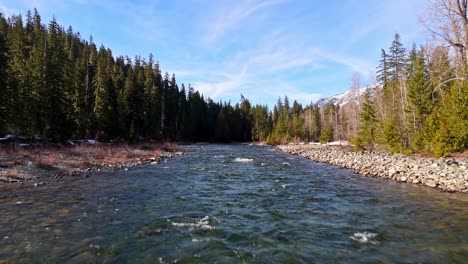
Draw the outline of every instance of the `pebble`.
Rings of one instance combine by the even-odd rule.
[[[298,155],[319,162],[326,163],[353,170],[358,173],[366,175],[389,179],[400,182],[404,182],[414,184],[419,184],[444,191],[453,192],[468,192],[468,159],[464,158],[452,159],[454,158],[441,159],[407,156],[399,154],[362,152],[355,152],[338,147],[323,146],[317,145],[278,145],[277,149],[294,155]]]

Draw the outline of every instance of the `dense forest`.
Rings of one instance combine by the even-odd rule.
[[[25,18],[17,14],[7,18],[0,14],[0,135],[8,133],[58,142],[70,139],[93,138],[103,141],[122,139],[132,142],[145,139],[165,141],[201,141],[224,142],[264,141],[274,144],[296,141],[319,141],[350,140],[357,150],[373,150],[377,145],[393,152],[426,152],[441,156],[468,149],[468,77],[466,4],[459,10],[446,10],[454,20],[427,28],[440,28],[442,43],[433,42],[424,46],[404,47],[397,33],[388,50],[383,49],[374,83],[363,90],[358,77],[353,76],[352,90],[356,99],[344,105],[334,104],[323,106],[311,103],[305,106],[295,101],[291,105],[287,96],[280,98],[271,111],[264,105],[253,105],[243,96],[233,105],[229,102],[216,102],[195,90],[191,85],[177,84],[176,77],[162,70],[151,54],[146,59],[141,57],[113,56],[111,49],[95,45],[92,39],[85,40],[70,27],[66,30],[53,19],[47,26],[42,23],[38,11],[27,12]]]
[[[399,35],[395,34],[389,49],[381,51],[382,56],[377,70],[376,83],[363,88],[359,84],[359,77],[353,76],[353,86],[350,93],[351,101],[344,105],[329,104],[323,108],[313,104],[304,108],[295,101],[291,109],[287,96],[283,101],[279,100],[273,111],[273,130],[268,140],[273,143],[284,143],[293,140],[298,141],[305,140],[327,142],[334,140],[348,140],[352,142],[356,150],[373,150],[376,145],[392,152],[412,153],[416,152],[431,153],[437,156],[443,156],[468,149],[468,85],[467,76],[468,64],[464,52],[451,56],[450,48],[445,45],[413,47],[408,49],[403,46]]]
[[[233,105],[221,102],[217,103],[195,91],[190,85],[178,85],[175,76],[162,72],[159,65],[150,54],[147,60],[138,56],[132,59],[127,56],[113,56],[111,49],[101,46],[97,48],[92,39],[86,41],[70,27],[66,30],[53,19],[47,26],[42,23],[38,11],[34,9],[34,13],[28,12],[24,20],[20,14],[6,19],[0,16],[0,134],[11,133],[32,138],[40,138],[58,142],[74,138],[95,138],[102,141],[124,139],[133,142],[140,139],[152,139],[168,141],[249,141],[256,138],[252,138],[252,116],[268,118],[267,106],[251,106],[249,101],[241,96],[241,101]]]

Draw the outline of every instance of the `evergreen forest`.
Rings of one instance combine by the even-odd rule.
[[[312,102],[304,106],[296,101],[290,102],[288,97],[280,98],[271,110],[265,105],[253,105],[242,94],[238,102],[216,102],[199,92],[189,84],[178,84],[175,75],[164,71],[151,53],[147,58],[114,55],[111,49],[104,46],[97,47],[92,38],[85,40],[71,26],[66,29],[54,19],[46,25],[42,21],[38,10],[24,14],[5,17],[0,13],[0,135],[12,134],[58,142],[74,139],[93,138],[105,142],[121,139],[130,142],[144,140],[206,142],[239,142],[264,141],[270,144],[293,142],[328,142],[336,140],[347,140],[352,142],[356,150],[383,148],[389,151],[408,153],[420,152],[443,156],[468,149],[468,72],[467,46],[444,38],[445,42],[431,45],[405,47],[397,33],[387,49],[382,49],[380,63],[373,83],[362,89],[358,77],[353,77],[352,89],[358,99],[345,105],[333,104],[322,106]]]

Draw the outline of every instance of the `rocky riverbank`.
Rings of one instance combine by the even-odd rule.
[[[409,183],[423,185],[444,191],[468,193],[468,159],[464,158],[450,158],[440,159],[409,156],[397,154],[363,152],[359,153],[343,148],[336,146],[312,145],[280,145],[276,147],[282,151],[295,155],[305,157],[311,160],[350,169],[358,173],[368,176],[390,179],[399,182]]]
[[[38,186],[46,183],[47,179],[54,178],[60,178],[68,176],[88,176],[93,173],[103,171],[108,171],[127,170],[131,167],[149,164],[155,165],[165,161],[169,158],[184,154],[176,150],[178,146],[170,144],[161,144],[147,143],[145,144],[133,145],[121,144],[117,145],[105,144],[99,144],[76,146],[72,147],[68,146],[39,147],[35,148],[0,148],[0,183],[14,183]]]

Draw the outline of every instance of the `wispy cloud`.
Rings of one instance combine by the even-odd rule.
[[[242,93],[257,102],[270,104],[278,98],[287,94],[292,100],[296,99],[300,102],[306,104],[319,99],[322,94],[317,92],[328,87],[315,87],[310,83],[289,82],[288,77],[293,71],[316,73],[332,64],[338,64],[352,72],[358,72],[366,76],[373,67],[368,61],[334,51],[329,51],[308,45],[295,35],[291,35],[278,31],[265,36],[256,42],[256,46],[246,50],[241,50],[218,61],[214,68],[212,64],[198,65],[198,75],[214,77],[194,83],[194,87],[215,100],[231,98]],[[219,74],[213,75],[213,71]],[[314,77],[321,80],[321,77]]]
[[[14,14],[18,14],[21,13],[16,10],[12,8],[10,8],[1,3],[0,4],[0,13],[2,13],[5,17],[9,17]]]
[[[286,0],[266,0],[262,1],[252,0],[246,0],[242,1],[238,1],[234,6],[228,6],[224,5],[215,11],[215,17],[211,22],[210,20],[210,25],[203,39],[204,43],[209,43],[213,42],[222,36],[230,29],[234,27],[239,25],[239,23],[246,19],[255,13],[272,6],[277,5],[284,2]]]
[[[322,50],[316,50],[318,56],[322,57],[323,59],[343,65],[352,69],[352,71],[360,73],[367,76],[368,72],[376,67],[369,62],[365,60],[348,55],[342,54],[338,52],[333,52]]]
[[[244,65],[241,71],[234,75],[233,75],[226,79],[216,82],[196,82],[194,85],[195,89],[199,90],[203,94],[212,98],[217,99],[235,90],[239,90],[243,86],[249,82],[249,78],[247,76],[248,65]]]
[[[303,103],[317,100],[321,96],[329,96],[347,89],[353,72],[358,72],[365,76],[377,66],[380,48],[389,47],[394,32],[401,33],[403,41],[417,41],[416,17],[419,10],[428,0],[408,0],[316,1],[267,0],[221,0],[217,1],[203,0],[184,0],[162,1],[147,0],[125,1],[101,0],[96,1],[82,0],[2,0],[0,7],[7,16],[13,13],[25,13],[27,9],[38,8],[44,22],[49,20],[55,15],[59,22],[66,26],[70,24],[86,38],[92,34],[95,42],[112,49],[114,55],[144,55],[153,53],[163,72],[175,73],[178,83],[190,83],[207,97],[217,100],[238,100],[240,92],[255,103],[275,104],[277,97],[286,95]]]

